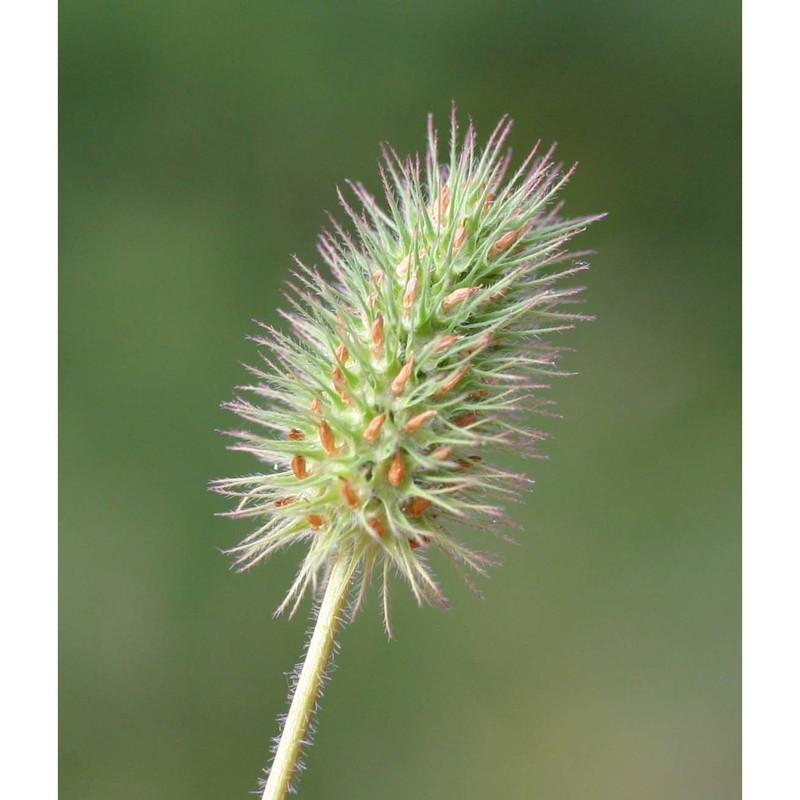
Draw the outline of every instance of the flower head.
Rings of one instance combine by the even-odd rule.
[[[383,573],[385,609],[387,578],[393,567],[404,576],[419,602],[446,602],[425,558],[433,547],[457,565],[483,572],[492,557],[467,547],[454,535],[453,522],[494,530],[504,519],[493,498],[512,497],[523,478],[492,465],[485,455],[502,447],[533,453],[543,433],[525,428],[519,412],[544,407],[539,393],[554,374],[559,350],[547,341],[583,317],[571,308],[580,289],[563,282],[586,267],[567,243],[597,217],[563,218],[556,197],[572,173],[535,148],[512,175],[504,145],[511,123],[503,118],[480,153],[472,124],[460,140],[454,112],[448,159],[440,164],[437,135],[429,121],[427,158],[402,160],[387,147],[381,169],[386,201],[384,208],[358,183],[348,183],[356,202],[338,196],[353,225],[353,233],[336,223],[321,235],[319,249],[333,280],[300,263],[286,297],[292,310],[281,312],[289,332],[262,325],[263,366],[249,369],[255,381],[226,406],[257,429],[232,431],[238,449],[251,452],[270,467],[257,474],[214,482],[215,490],[239,499],[230,516],[256,519],[258,528],[232,551],[240,568],[252,566],[284,546],[303,542],[308,548],[296,578],[279,610],[295,609],[309,587],[314,588],[335,556],[345,555],[360,578],[357,609],[377,568]]]

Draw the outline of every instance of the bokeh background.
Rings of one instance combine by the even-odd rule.
[[[397,641],[386,642],[374,597],[357,623],[346,629],[299,797],[357,799],[727,800],[739,796],[740,138],[739,5],[715,0],[486,2],[479,0],[326,3],[65,1],[61,4],[60,593],[60,764],[62,800],[196,800],[250,796],[285,704],[287,678],[305,637],[306,619],[271,620],[299,556],[291,552],[244,576],[236,576],[219,550],[236,542],[249,528],[214,516],[226,503],[205,490],[209,479],[253,470],[249,456],[227,452],[217,430],[234,423],[219,407],[245,375],[238,362],[254,360],[252,318],[272,321],[291,252],[312,263],[324,209],[336,209],[334,186],[349,176],[377,189],[378,142],[390,139],[402,154],[421,148],[428,111],[445,125],[452,98],[485,135],[505,111],[517,120],[512,142],[518,154],[540,139],[559,142],[561,158],[582,164],[566,195],[571,213],[610,212],[581,242],[598,251],[586,280],[588,308],[598,320],[574,332],[566,366],[580,374],[553,389],[565,419],[551,423],[550,461],[531,464],[538,484],[513,514],[526,528],[517,547],[500,544],[506,564],[481,585],[487,598],[479,601],[446,569],[441,573],[453,610],[418,609],[398,585],[393,606]]]

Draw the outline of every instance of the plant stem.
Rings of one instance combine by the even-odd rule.
[[[348,596],[352,571],[351,560],[340,555],[333,563],[323,598],[319,608],[311,638],[286,719],[272,766],[262,796],[262,800],[283,800],[288,792],[312,718],[342,620],[342,612]]]

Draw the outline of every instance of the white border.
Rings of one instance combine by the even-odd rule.
[[[3,113],[0,135],[2,261],[0,283],[0,363],[4,380],[0,392],[3,425],[0,464],[3,509],[2,522],[3,553],[0,562],[0,607],[4,668],[0,688],[3,736],[3,777],[1,794],[5,797],[57,797],[57,450],[57,181],[57,5],[52,3],[7,4],[0,15],[0,91]]]
[[[798,381],[798,275],[800,264],[798,249],[798,168],[800,140],[796,81],[798,70],[795,9],[786,4],[747,0],[744,11],[744,352],[744,664],[744,797],[751,799],[800,797],[800,775],[796,761],[800,747],[798,728],[800,669],[798,602],[800,476],[797,419],[800,412]]]

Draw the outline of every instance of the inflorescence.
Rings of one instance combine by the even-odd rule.
[[[323,580],[333,557],[346,557],[360,580],[352,610],[359,608],[375,571],[383,572],[384,616],[388,630],[387,581],[393,567],[406,578],[418,602],[446,603],[425,556],[435,548],[456,565],[483,573],[493,557],[471,549],[456,538],[452,522],[495,531],[503,518],[495,498],[512,497],[525,478],[490,464],[485,455],[502,447],[531,455],[545,434],[526,428],[520,412],[547,409],[539,393],[559,371],[556,362],[561,349],[548,341],[584,317],[572,308],[581,289],[563,281],[588,267],[569,246],[570,239],[599,217],[563,218],[557,196],[574,171],[552,161],[553,148],[539,155],[537,146],[512,175],[504,145],[511,123],[503,118],[480,153],[472,123],[460,142],[454,112],[447,163],[440,164],[436,131],[429,121],[427,157],[402,160],[386,146],[381,170],[386,202],[383,209],[361,184],[347,182],[358,205],[338,194],[353,227],[350,231],[336,223],[321,235],[319,249],[333,280],[300,262],[286,296],[292,310],[281,312],[290,332],[262,324],[263,366],[249,369],[255,383],[243,387],[254,399],[238,396],[226,406],[258,429],[233,431],[236,449],[251,452],[269,467],[260,473],[214,482],[214,490],[239,500],[230,516],[257,520],[258,527],[232,551],[240,568],[250,567],[284,546],[303,542],[309,547],[296,578],[279,610],[295,610],[306,592]]]

